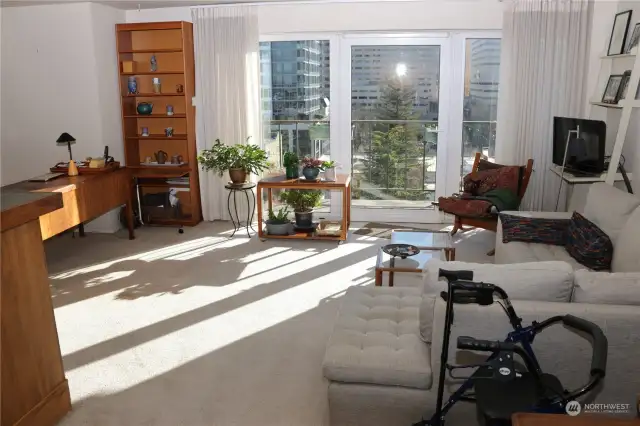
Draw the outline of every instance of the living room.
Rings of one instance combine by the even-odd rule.
[[[640,1],[535,0],[295,1],[232,4],[207,0],[83,2],[18,0],[1,3],[1,102],[2,268],[1,423],[11,425],[444,425],[631,425],[639,422],[640,296],[639,214],[635,165],[640,164],[640,54]],[[490,376],[468,380],[445,376],[445,364],[479,365]],[[489,354],[515,354],[525,365],[499,364]],[[521,326],[526,331],[509,335],[506,346],[482,348]],[[475,386],[474,403],[454,391],[471,383]],[[566,327],[537,327],[550,317]],[[538,380],[536,373],[557,376],[558,383]],[[450,372],[457,377],[471,375],[469,368]]]

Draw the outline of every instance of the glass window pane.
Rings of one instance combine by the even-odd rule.
[[[462,157],[461,177],[470,172],[476,152],[480,152],[492,161],[495,157],[495,140],[497,121],[497,112],[501,43],[500,39],[478,39],[466,39],[465,51],[466,55],[464,89],[462,138],[463,147]]]
[[[330,65],[330,44],[328,40],[300,40],[296,41],[260,42],[261,59],[262,113],[265,126],[265,139],[264,144],[271,161],[281,167],[282,155],[289,151],[297,153],[300,158],[307,155],[329,159],[330,153],[329,145]]]
[[[440,45],[402,45],[390,46],[376,45],[372,46],[353,46],[351,51],[352,157],[353,183],[352,197],[356,206],[424,207],[435,198],[435,180],[438,118],[439,110]]]

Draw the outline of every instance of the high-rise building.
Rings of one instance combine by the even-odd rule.
[[[377,113],[382,95],[390,80],[399,80],[406,88],[410,88],[413,93],[413,110],[417,119],[426,120],[437,119],[438,114],[439,92],[440,48],[436,46],[357,46],[352,48],[351,82],[352,88],[351,102],[353,119],[372,119],[377,118]],[[402,67],[402,75],[398,75],[397,66]]]
[[[470,121],[490,121],[496,119],[497,113],[501,43],[501,39],[468,39],[467,44],[466,55],[465,102],[464,119]]]

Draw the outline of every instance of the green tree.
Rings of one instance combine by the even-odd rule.
[[[384,192],[401,199],[418,199],[424,196],[420,191],[409,191],[406,189],[422,189],[422,173],[417,166],[422,164],[421,160],[423,148],[420,143],[423,137],[423,129],[420,124],[403,123],[402,120],[412,120],[416,118],[413,112],[414,98],[415,91],[411,85],[404,84],[398,78],[388,82],[381,95],[378,107],[377,118],[381,120],[400,121],[396,123],[375,123],[371,140],[371,144],[367,176],[371,183],[379,187],[384,188]]]

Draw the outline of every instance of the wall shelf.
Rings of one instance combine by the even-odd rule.
[[[182,93],[140,93],[136,94],[127,94],[121,95],[126,98],[148,97],[165,97],[184,96],[184,94]]]
[[[177,113],[172,115],[160,114],[153,114],[143,115],[145,114],[125,115],[122,117],[126,118],[163,118],[167,119],[176,118],[185,118],[188,116],[185,114],[179,114]]]
[[[622,109],[623,107],[622,105],[618,104],[612,104],[600,102],[592,101],[591,100],[590,104],[596,106],[608,108],[617,109]]]
[[[602,54],[601,59],[608,59],[612,60],[616,59],[635,58],[636,56],[636,54],[620,54],[616,55],[603,55]]]
[[[120,74],[124,76],[149,75],[163,75],[180,74],[184,74],[184,71],[137,71],[135,72],[121,72]]]
[[[139,135],[133,136],[126,136],[126,139],[139,140],[146,140],[144,139],[153,140],[188,140],[188,134],[175,134],[171,137],[168,137],[163,134],[151,134],[148,136],[143,136]]]
[[[157,49],[147,49],[125,50],[121,50],[117,53],[124,54],[147,53],[174,53],[183,52],[182,48],[161,48]]]
[[[197,166],[197,150],[195,136],[195,108],[192,103],[195,92],[195,72],[192,23],[176,21],[128,24],[118,24],[116,28],[119,80],[124,148],[127,167],[137,182],[138,199],[143,201],[148,194],[166,194],[170,188],[180,188],[176,195],[180,202],[180,211],[175,218],[157,215],[154,207],[143,205],[141,211],[146,223],[161,225],[193,226],[202,220],[199,180],[199,173],[192,172]],[[181,155],[185,164],[180,166],[176,165],[157,166],[140,164],[159,151],[164,151],[170,156]],[[153,98],[154,108],[158,113],[146,115],[137,114],[136,104],[146,98]],[[128,76],[139,76],[137,88],[141,93],[128,94]],[[160,77],[163,86],[169,93],[154,93],[151,79],[155,76]],[[134,61],[134,68],[142,71],[122,72],[123,61]],[[149,71],[151,54],[156,54],[158,71]],[[166,178],[185,177],[185,183],[175,184],[165,183]],[[175,114],[167,115],[163,112],[168,105],[173,105]],[[174,137],[168,137],[163,133],[167,127],[173,127]],[[143,126],[149,132],[149,136],[141,136]],[[183,87],[183,93],[174,92],[179,85]]]

